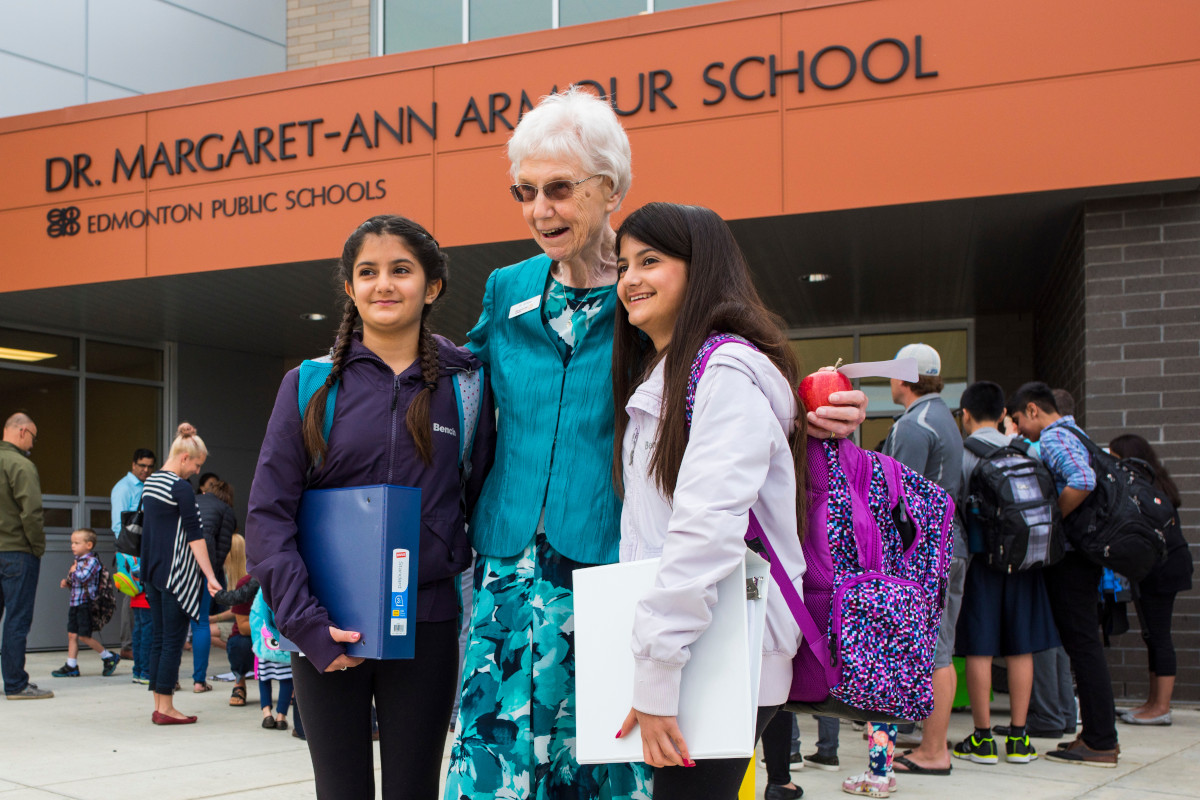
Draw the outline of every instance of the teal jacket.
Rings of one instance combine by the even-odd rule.
[[[551,263],[549,256],[541,255],[493,272],[487,281],[481,315],[466,346],[486,364],[499,416],[494,464],[474,510],[469,532],[475,550],[488,557],[510,557],[521,553],[533,538],[544,502],[547,539],[557,552],[575,561],[591,564],[612,563],[618,559],[620,506],[612,480],[614,417],[611,380],[612,334],[617,297],[612,290],[566,367],[542,320],[540,310]],[[521,314],[523,301],[531,301]]]

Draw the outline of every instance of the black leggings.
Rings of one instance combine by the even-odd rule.
[[[304,726],[316,781],[316,796],[321,800],[372,800],[375,795],[371,716],[372,698],[377,710],[384,800],[440,800],[439,786],[443,753],[454,695],[458,687],[458,624],[454,621],[416,624],[417,657],[410,660],[368,661],[347,670],[320,674],[307,659],[293,654],[292,663],[297,702],[303,707]]]
[[[735,800],[751,760],[746,758],[696,760],[696,767],[677,767],[656,768],[654,774],[654,800],[695,800],[700,797],[709,800]],[[758,707],[755,738],[756,743],[781,706]],[[788,718],[788,739],[790,744],[790,718]],[[783,764],[787,765],[788,755],[785,751]],[[789,783],[790,778],[781,782]]]
[[[1136,602],[1140,605],[1142,629],[1141,635],[1147,647],[1149,671],[1161,677],[1175,676],[1177,672],[1176,654],[1171,635],[1171,622],[1176,593],[1163,594],[1143,593]]]

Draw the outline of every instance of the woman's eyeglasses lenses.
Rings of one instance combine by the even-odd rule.
[[[554,202],[566,200],[572,196],[575,188],[575,182],[566,180],[555,180],[547,183],[541,187],[541,191],[547,199]],[[513,184],[509,189],[516,200],[523,203],[532,202],[536,199],[538,192],[538,187],[530,184]]]

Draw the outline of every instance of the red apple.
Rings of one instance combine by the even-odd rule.
[[[829,398],[832,393],[852,390],[851,380],[835,369],[816,372],[808,375],[801,381],[798,391],[799,397],[808,411],[813,411],[822,406],[830,405]],[[837,363],[841,364],[840,358]]]

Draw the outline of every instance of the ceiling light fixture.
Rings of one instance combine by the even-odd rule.
[[[57,354],[43,352],[0,347],[0,359],[10,360],[24,362],[36,362],[57,357]]]
[[[829,280],[831,276],[825,273],[811,273],[798,276],[801,282],[814,283],[823,282]]]
[[[308,312],[300,315],[302,319],[309,321],[321,321],[326,319],[326,315],[318,312]]]

